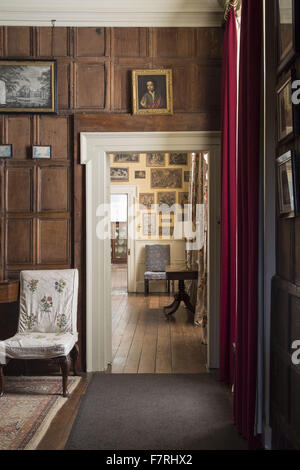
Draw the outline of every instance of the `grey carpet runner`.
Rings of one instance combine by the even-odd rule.
[[[180,374],[94,374],[82,402],[65,449],[106,450],[241,450],[246,450],[246,443],[238,434],[232,422],[232,409],[229,396],[222,385],[210,374],[190,375]]]

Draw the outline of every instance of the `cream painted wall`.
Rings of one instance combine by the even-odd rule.
[[[155,213],[156,227],[156,235],[145,236],[143,232],[143,215],[149,213],[154,213],[152,210],[139,210],[139,197],[140,193],[152,193],[154,196],[154,204],[158,203],[157,195],[161,192],[176,192],[176,203],[179,203],[179,193],[188,193],[189,183],[184,181],[184,172],[188,172],[190,168],[190,154],[188,154],[187,165],[169,165],[169,154],[165,153],[165,167],[150,167],[146,165],[146,154],[139,154],[139,163],[128,162],[126,163],[114,162],[114,156],[110,154],[110,164],[112,168],[129,168],[129,177],[128,181],[111,182],[112,185],[137,185],[138,198],[136,206],[136,225],[135,258],[136,284],[137,292],[142,292],[144,288],[145,256],[145,244],[170,244],[171,264],[179,264],[185,261],[185,243],[183,239],[178,240],[173,237],[163,236],[159,236],[159,227],[174,226],[174,217],[172,217],[171,223],[161,222],[162,215]],[[182,188],[178,189],[151,189],[151,168],[169,168],[182,170]],[[150,283],[150,292],[164,292],[166,289],[166,282],[154,281]],[[135,171],[146,171],[146,179],[135,178]]]

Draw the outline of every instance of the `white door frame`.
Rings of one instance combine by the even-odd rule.
[[[86,165],[86,224],[87,314],[86,324],[87,364],[87,371],[104,371],[112,360],[112,340],[110,286],[110,236],[102,240],[99,228],[101,214],[101,204],[109,202],[110,192],[110,166],[107,154],[117,152],[166,152],[170,151],[209,152],[209,222],[208,285],[208,368],[218,368],[219,354],[219,296],[220,228],[219,224],[220,216],[220,132],[202,132],[155,132],[137,133],[133,132],[115,133],[100,133],[94,132],[81,133],[81,163]]]
[[[110,194],[126,194],[128,199],[127,200],[127,207],[128,211],[127,226],[128,233],[127,242],[127,274],[128,292],[136,292],[136,280],[135,257],[135,213],[136,207],[135,207],[137,195],[137,185],[118,185],[112,184],[110,187]]]

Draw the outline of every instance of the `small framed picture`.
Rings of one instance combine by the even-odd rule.
[[[140,206],[145,207],[148,209],[151,209],[151,206],[155,204],[155,202],[154,193],[140,193],[139,196],[139,200]]]
[[[296,157],[295,152],[290,150],[277,159],[277,176],[278,184],[279,206],[279,211],[280,217],[289,218],[299,216],[299,170],[298,165],[296,162]]]
[[[148,115],[160,114],[167,115],[173,114],[172,76],[172,70],[168,69],[160,69],[154,70],[148,69],[150,70],[132,70],[132,84],[133,106],[133,114]]]
[[[295,79],[295,72],[296,71],[292,70],[288,78],[282,85],[277,88],[277,110],[278,132],[278,142],[280,142],[288,137],[292,137],[296,135],[298,119],[297,116],[297,110],[295,106],[292,102],[292,83]]]
[[[12,144],[1,144],[0,147],[0,158],[12,158]]]
[[[190,179],[190,171],[184,171],[184,182],[187,182],[188,183]]]
[[[165,154],[159,153],[148,153],[146,156],[146,166],[149,167],[164,167],[165,165]]]
[[[300,24],[299,25],[300,15],[300,5],[298,0],[276,0],[277,8],[277,39],[278,73],[282,72],[284,68],[288,65],[295,55],[299,50],[300,34],[299,30]]]
[[[139,163],[139,154],[131,154],[122,153],[118,154],[114,154],[114,158],[113,159],[114,163]]]
[[[50,159],[51,157],[51,146],[47,146],[36,145],[32,146],[32,158],[45,159]]]
[[[176,165],[180,166],[181,165],[186,166],[188,163],[188,157],[187,153],[171,153],[169,157],[169,165]]]
[[[142,170],[139,170],[135,171],[135,179],[146,179],[146,171]]]
[[[121,181],[119,182],[125,181],[125,182],[129,181],[129,168],[110,167],[110,175],[111,181]]]

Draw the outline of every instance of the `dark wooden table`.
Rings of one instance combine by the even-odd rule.
[[[171,315],[176,312],[179,307],[182,300],[186,306],[191,312],[195,312],[195,307],[191,304],[189,295],[186,293],[184,281],[187,280],[198,280],[198,268],[196,265],[191,267],[187,267],[186,265],[171,265],[166,267],[166,276],[167,280],[179,280],[179,291],[175,294],[173,303],[169,305],[164,307],[164,312],[167,316]]]

